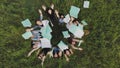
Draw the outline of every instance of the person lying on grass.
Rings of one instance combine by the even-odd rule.
[[[82,51],[84,49],[81,48],[76,46],[76,42],[77,43],[81,42],[79,41],[83,42],[83,40],[81,40],[71,37],[69,37],[67,38],[68,42],[72,48],[73,49]]]
[[[33,27],[29,29],[26,29],[26,31],[31,31],[37,29],[39,29],[43,27],[42,18],[43,20],[43,15],[41,10],[39,9],[38,11],[40,15],[40,17],[37,21],[36,19],[36,26]]]
[[[64,55],[67,62],[69,62],[69,58],[73,53],[72,49],[68,48],[67,50],[66,48],[63,52]]]
[[[74,35],[74,38],[82,38],[84,34],[83,25],[79,24],[79,22],[77,21],[78,20],[72,17],[71,18],[70,22],[66,25],[67,29]]]
[[[58,45],[57,45],[63,53],[63,54],[65,57],[66,61],[70,62],[69,61],[69,58],[73,53],[72,49],[69,48],[67,44],[62,41],[60,41]]]
[[[49,53],[52,47],[51,43],[49,42],[51,41],[45,38],[41,38],[40,40],[41,42],[41,46],[42,50],[40,51],[38,55],[38,59],[42,60],[41,61],[41,65],[43,65],[46,58],[46,55],[51,54]]]
[[[53,58],[60,58],[62,56],[62,52],[59,47],[55,46],[57,47],[53,47],[53,52],[52,50]]]
[[[41,46],[40,41],[33,41],[31,42],[32,50],[28,53],[27,57],[31,56],[31,55],[34,51],[38,50],[37,55]]]
[[[64,23],[63,19],[65,18],[64,15],[64,14],[58,12],[58,10],[55,10],[55,13],[56,15],[59,20],[59,24],[60,24]]]

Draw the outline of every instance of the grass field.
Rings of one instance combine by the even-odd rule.
[[[88,36],[84,37],[85,42],[80,46],[85,50],[81,51],[83,52],[75,51],[75,53],[70,59],[70,63],[66,62],[64,58],[59,59],[55,59],[47,58],[45,62],[45,64],[43,68],[120,68],[120,42],[120,0],[89,0],[90,2],[90,8],[87,9],[83,8],[83,1],[85,0],[0,0],[0,68],[42,68],[40,64],[41,61],[36,58],[36,54],[34,52],[30,58],[26,57],[28,52],[30,51],[30,40],[24,40],[21,36],[22,33],[25,32],[25,28],[21,25],[21,21],[27,18],[29,18],[33,24],[36,22],[34,22],[39,16],[38,11],[36,11],[40,8],[41,10],[41,5],[44,4],[48,6],[52,3],[56,4],[55,5],[55,9],[57,9],[65,14],[67,14],[69,11],[71,5],[74,5],[81,8],[81,10],[79,14],[79,20],[85,20],[88,22],[88,26],[87,26],[83,29],[87,29],[91,32],[90,33]]]

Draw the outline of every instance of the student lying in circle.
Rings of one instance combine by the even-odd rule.
[[[72,49],[68,48],[69,49],[65,49],[63,52],[63,53],[65,57],[67,62],[68,61],[69,63],[69,58],[67,57],[70,57],[73,53]]]
[[[65,57],[66,61],[70,62],[69,61],[69,58],[73,53],[72,49],[69,48],[68,45],[67,45],[62,41],[60,41],[58,45],[58,46],[63,53]]]
[[[40,41],[33,41],[31,42],[32,50],[28,53],[27,57],[31,56],[31,55],[34,51],[38,50],[37,55],[39,51],[39,50],[41,47]]]
[[[43,15],[41,10],[39,8],[38,12],[39,10],[40,18],[34,22],[36,22],[36,25],[33,27],[25,30],[27,31],[31,31],[37,29],[39,29],[43,27],[42,18],[43,20]]]
[[[39,52],[38,57],[41,61],[41,65],[43,65],[47,54],[49,54],[50,51],[52,46],[50,42],[51,41],[45,38],[41,38],[40,40],[41,42],[41,46],[42,50]]]
[[[59,24],[65,23],[64,22],[63,18],[64,19],[65,18],[64,14],[58,12],[58,10],[55,10],[55,13],[57,17],[59,20]]]
[[[72,48],[73,49],[82,51],[83,49],[79,47],[76,46],[76,43],[83,42],[83,40],[81,40],[71,37],[69,37],[67,38],[68,42]]]
[[[53,47],[53,51],[52,52],[53,58],[60,58],[62,56],[62,52],[59,47]]]
[[[67,27],[69,31],[73,34],[75,38],[82,38],[84,36],[84,32],[83,27],[84,25],[79,23],[77,19],[74,19],[72,16],[71,19],[69,23],[67,23],[66,27]]]

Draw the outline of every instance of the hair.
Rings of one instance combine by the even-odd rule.
[[[66,49],[65,51],[64,49],[64,53],[65,55],[68,50],[71,55],[70,49]]]
[[[63,17],[65,17],[64,14],[60,13],[59,12],[60,19],[63,14]]]
[[[46,10],[48,14],[48,10],[51,10],[52,12],[52,14],[54,14],[54,10],[51,8],[47,8]]]

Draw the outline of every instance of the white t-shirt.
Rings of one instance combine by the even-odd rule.
[[[41,43],[39,42],[37,47],[40,48],[41,47]]]
[[[67,48],[68,50],[68,44],[67,46],[64,42],[60,41],[60,44],[59,42],[58,46],[61,50],[62,51],[66,50]]]
[[[84,34],[84,31],[79,29],[78,28],[74,34],[74,36],[78,38],[82,38]]]
[[[44,48],[51,48],[52,46],[50,40],[46,39],[47,38],[43,38],[39,40],[41,40],[41,47]]]
[[[47,20],[43,20],[42,23],[43,23],[43,27],[46,27],[48,25],[49,21]]]

